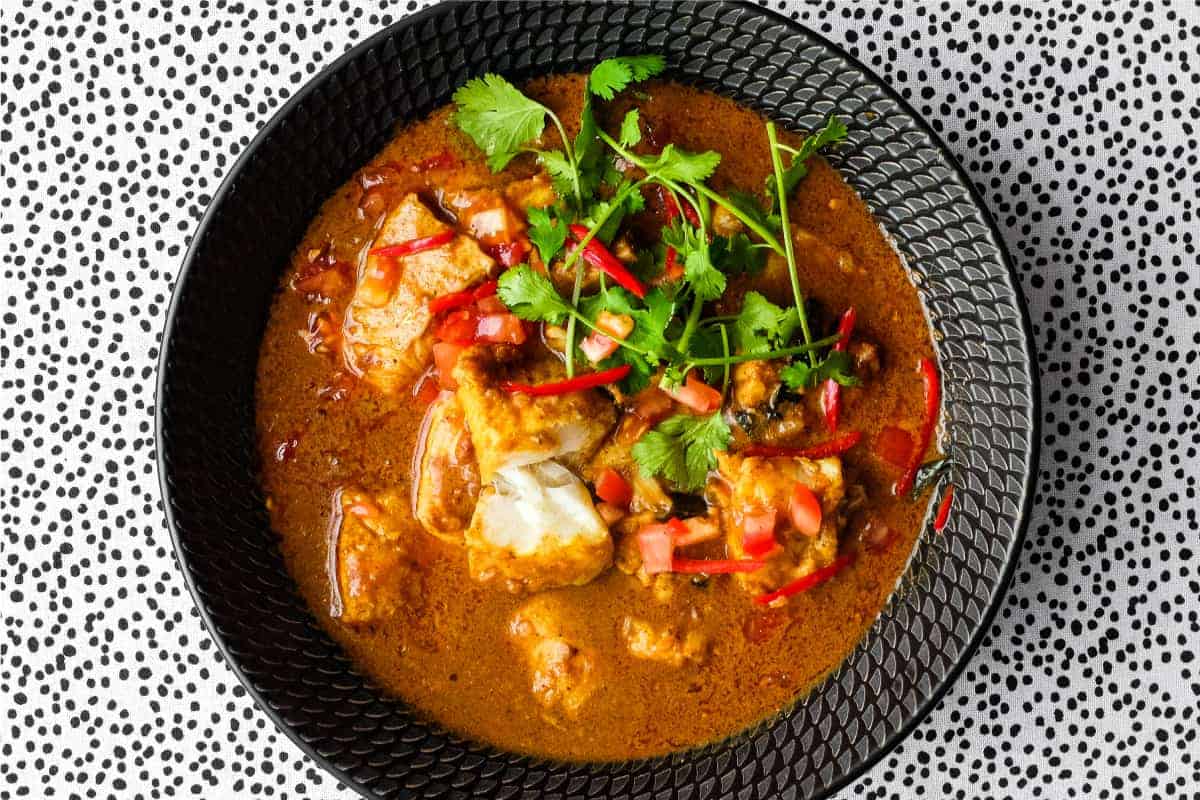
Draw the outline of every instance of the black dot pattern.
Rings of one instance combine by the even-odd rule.
[[[840,44],[893,85],[934,126],[977,185],[1001,227],[1031,308],[1043,388],[1043,453],[1033,518],[1012,589],[976,656],[927,722],[843,795],[876,798],[945,797],[1200,798],[1200,683],[1194,654],[1200,635],[1200,584],[1196,564],[1200,263],[1196,247],[1200,108],[1200,14],[1193,3],[1138,2],[1111,8],[1092,3],[899,2],[775,6]],[[0,50],[4,75],[0,249],[3,253],[0,436],[4,656],[1,664],[0,797],[350,797],[260,714],[216,653],[173,561],[159,503],[153,440],[154,371],[165,309],[188,236],[231,162],[284,100],[346,48],[420,4],[343,3],[329,6],[99,1],[91,4],[27,2],[5,10]]]

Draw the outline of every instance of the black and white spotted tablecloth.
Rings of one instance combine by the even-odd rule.
[[[977,184],[1004,234],[1032,313],[1044,401],[1042,455],[1033,517],[1012,588],[979,652],[932,716],[843,796],[882,798],[1200,798],[1200,540],[1197,525],[1200,430],[1200,276],[1197,205],[1200,188],[1200,6],[1192,2],[890,2],[781,6],[846,48],[893,84],[930,121]],[[159,500],[153,441],[154,370],[165,309],[189,234],[233,159],[284,100],[346,48],[419,5],[342,2],[321,7],[178,0],[4,1],[0,56],[4,74],[0,243],[3,277],[0,335],[3,660],[0,666],[0,798],[351,797],[282,736],[248,699],[203,630],[172,555]]]

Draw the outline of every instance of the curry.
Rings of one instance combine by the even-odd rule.
[[[256,398],[263,487],[288,567],[317,618],[366,675],[450,731],[509,750],[571,760],[616,760],[656,755],[723,738],[787,707],[842,661],[878,615],[907,563],[925,511],[912,489],[919,465],[936,456],[937,380],[927,322],[901,262],[861,199],[816,152],[845,134],[839,119],[806,136],[780,133],[760,116],[710,92],[653,79],[661,60],[640,57],[605,61],[589,75],[546,76],[518,89],[495,75],[466,84],[450,106],[406,127],[323,206],[298,248],[272,308],[261,351]]]

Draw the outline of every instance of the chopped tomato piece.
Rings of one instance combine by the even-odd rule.
[[[827,566],[816,570],[791,582],[776,590],[753,598],[753,602],[759,605],[768,605],[779,599],[786,598],[810,589],[827,581],[855,560],[853,554],[840,556]]]
[[[701,414],[708,414],[720,408],[722,400],[721,392],[704,383],[691,372],[683,385],[673,388],[659,387],[675,400]]]
[[[672,402],[670,397],[658,387],[651,386],[638,393],[634,398],[631,413],[644,421],[649,425],[653,425],[670,415],[672,408]]]
[[[474,339],[479,319],[473,310],[464,308],[453,311],[445,316],[435,330],[435,337],[441,341],[454,343],[462,345],[470,344]]]
[[[509,313],[509,310],[499,298],[493,294],[479,298],[475,302],[475,306],[480,314],[504,314]]]
[[[752,572],[759,570],[765,565],[763,561],[746,559],[742,560],[714,559],[695,559],[675,558],[672,564],[672,571],[680,573],[721,574]]]
[[[889,425],[883,428],[877,436],[874,451],[883,460],[899,468],[903,469],[909,461],[913,447],[911,435],[906,431],[898,427]]]
[[[777,519],[777,513],[775,509],[766,510],[752,513],[744,513],[742,517],[742,548],[746,554],[755,557],[761,557],[773,550],[777,545],[775,534]]]
[[[434,361],[438,375],[438,383],[442,389],[452,390],[457,388],[457,384],[452,375],[459,356],[464,349],[465,345],[449,342],[437,342],[432,346]]]
[[[497,344],[503,343],[514,344],[522,344],[526,341],[527,333],[523,322],[515,315],[507,312],[498,314],[488,314],[479,318],[475,332],[475,341]]]
[[[597,478],[595,484],[595,490],[598,497],[605,502],[624,510],[628,510],[633,496],[632,488],[622,475],[612,468],[606,468]]]
[[[819,499],[808,487],[801,483],[797,482],[794,487],[790,504],[790,510],[792,522],[797,531],[807,536],[816,536],[820,531],[822,520],[822,511]]]
[[[522,237],[509,242],[500,243],[489,248],[498,262],[506,267],[514,266],[522,262],[531,249],[528,239]]]
[[[580,348],[589,361],[595,364],[611,356],[619,347],[618,342],[612,338],[596,331],[594,331],[578,343]]]
[[[673,556],[673,543],[671,534],[666,525],[660,524],[653,524],[642,527],[637,534],[638,545],[642,560],[643,570],[650,575],[671,571]]]
[[[497,294],[498,284],[498,280],[489,280],[476,287],[473,292],[473,297],[477,300],[481,300],[484,298],[493,296]]]

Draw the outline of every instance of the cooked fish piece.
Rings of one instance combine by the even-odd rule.
[[[481,250],[475,239],[460,234],[444,245],[418,253],[394,258],[369,254],[371,250],[444,233],[451,230],[413,194],[407,194],[384,219],[374,240],[365,251],[358,270],[354,294],[346,311],[343,327],[343,356],[350,369],[386,393],[416,378],[431,360],[432,338],[427,332],[432,316],[427,306],[429,299],[462,290],[488,277],[496,263]]]
[[[519,610],[510,623],[509,635],[522,651],[531,675],[531,689],[537,701],[549,711],[573,718],[598,687],[597,662],[593,651],[570,638],[563,629],[552,598],[542,595],[527,603]]]
[[[477,581],[502,581],[509,590],[534,592],[548,587],[583,584],[591,580],[611,564],[613,549],[608,527],[600,517],[584,484],[569,470],[553,460],[503,468],[494,473],[494,482],[482,490],[465,538],[470,573]]]
[[[844,492],[841,460],[835,457],[821,459],[744,457],[723,453],[718,455],[720,480],[714,479],[709,486],[710,496],[719,504],[730,558],[748,558],[742,547],[743,514],[766,509],[775,509],[781,518],[775,537],[781,546],[773,555],[766,556],[766,566],[754,572],[737,574],[737,580],[748,590],[757,593],[770,591],[831,563],[837,556],[838,542],[839,508]],[[816,536],[810,537],[793,530],[783,519],[787,515],[796,482],[802,483],[818,497],[822,511],[821,526]]]
[[[335,510],[330,547],[330,570],[334,583],[331,595],[331,616],[347,623],[356,624],[376,622],[391,617],[410,601],[413,570],[405,545],[389,521],[387,512],[376,502],[364,493],[349,489],[341,491],[335,499]]]
[[[453,543],[461,543],[474,511],[480,488],[479,471],[465,417],[454,392],[442,391],[427,410],[419,462],[416,476],[416,517],[428,533]]]
[[[510,348],[476,346],[463,351],[453,373],[458,384],[457,395],[468,422],[483,484],[490,483],[499,470],[554,459],[578,469],[593,455],[615,423],[615,407],[598,389],[541,397],[507,391],[500,386],[506,380],[534,384],[561,379],[565,376],[561,363],[550,354],[535,358],[523,358],[520,353]]]
[[[675,626],[657,626],[636,617],[628,616],[622,620],[621,636],[629,652],[635,657],[679,667],[688,662],[699,664],[706,660],[708,652],[707,636],[695,629],[684,632]]]

